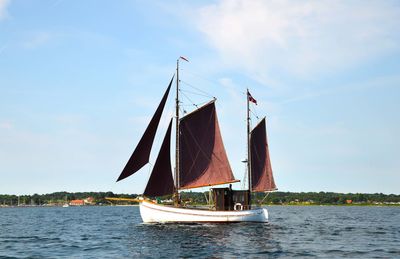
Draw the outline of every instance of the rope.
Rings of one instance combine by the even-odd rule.
[[[256,117],[257,119],[258,121],[259,119],[258,114],[256,112],[252,112],[254,111],[250,109],[250,113]]]
[[[191,94],[200,96],[209,98],[212,97],[214,96],[212,96],[207,94],[201,93],[202,94],[194,92],[186,90],[181,89],[181,91],[186,92]]]
[[[268,192],[265,196],[260,202],[259,204],[261,205],[265,199],[269,196],[270,192]]]
[[[193,85],[181,80],[180,82],[200,92],[204,94],[206,98],[207,97],[212,97],[214,96],[202,90],[197,87],[193,86]]]
[[[204,79],[205,80],[213,84],[220,86],[220,83],[216,81],[209,78],[203,76],[199,74],[188,71],[185,72],[189,74],[190,74],[198,78]]]
[[[181,94],[187,99],[188,99],[189,102],[193,104],[192,105],[196,107],[197,109],[198,107],[199,106],[195,104],[184,92],[180,90]]]

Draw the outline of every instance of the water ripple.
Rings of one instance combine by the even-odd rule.
[[[300,206],[271,206],[269,210],[272,223],[266,224],[247,223],[227,224],[145,224],[141,223],[138,207],[81,207],[59,208],[0,208],[0,258],[125,258],[129,257],[154,258],[234,258],[244,257],[255,258],[319,257],[326,258],[349,257],[400,257],[400,250],[398,245],[400,241],[400,207],[368,207]]]

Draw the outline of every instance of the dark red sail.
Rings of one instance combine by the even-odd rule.
[[[236,182],[233,175],[225,150],[220,132],[214,100],[181,119],[179,129],[180,129],[179,150],[179,170],[180,168],[179,185],[180,189],[194,188],[198,187],[214,185],[227,183]]]
[[[271,191],[277,189],[273,177],[268,145],[266,133],[266,129],[265,118],[263,118],[259,124],[252,130],[250,140],[251,157],[250,161],[251,165],[251,175],[252,191],[257,192]]]
[[[144,165],[148,163],[151,150],[154,139],[164,107],[174,78],[173,76],[168,87],[159,105],[148,126],[125,167],[117,180],[117,182],[133,174],[143,167]]]
[[[162,196],[165,195],[172,194],[174,190],[174,183],[172,175],[170,153],[170,144],[171,134],[172,118],[162,144],[157,158],[148,182],[143,195],[150,197]]]

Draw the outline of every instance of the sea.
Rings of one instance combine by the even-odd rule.
[[[130,206],[86,206],[84,207],[52,207],[0,208],[0,258],[289,258],[293,257],[310,258],[400,258],[400,207],[312,206],[269,206],[270,223],[195,224],[142,224],[138,207]]]

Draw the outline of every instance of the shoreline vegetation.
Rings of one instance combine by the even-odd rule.
[[[312,206],[316,205],[363,206],[400,206],[400,195],[376,193],[372,194],[357,193],[312,192],[272,192],[264,199],[265,193],[257,193],[253,194],[253,204],[272,205],[283,205]],[[0,207],[7,207],[58,206],[62,206],[67,204],[71,206],[91,206],[96,205],[100,206],[115,205],[135,205],[138,201],[132,201],[140,196],[136,194],[115,194],[112,192],[55,192],[50,194],[14,195],[0,194]],[[182,202],[186,205],[191,205],[195,206],[207,204],[208,192],[181,192]],[[167,203],[171,200],[171,196],[163,196],[156,199],[159,203]],[[119,201],[110,201],[105,198],[123,198]]]

